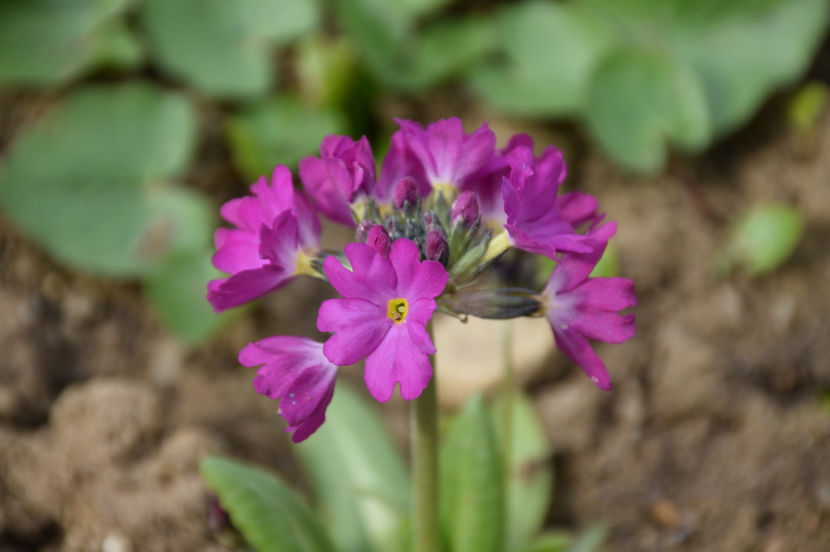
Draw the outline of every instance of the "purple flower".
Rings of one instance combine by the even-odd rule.
[[[395,190],[401,180],[405,178],[411,178],[415,183],[420,197],[426,197],[431,190],[431,186],[417,157],[408,149],[405,135],[402,130],[398,130],[391,136],[390,147],[382,163],[380,178],[374,189],[374,198],[381,204],[392,204]]]
[[[465,133],[460,119],[454,117],[429,124],[425,130],[420,124],[407,120],[397,119],[404,138],[406,146],[420,162],[429,183],[433,188],[450,187],[461,189],[467,178],[483,168],[495,154],[495,135],[484,122],[477,130],[470,134]]]
[[[207,297],[215,310],[220,311],[243,304],[285,284],[297,274],[310,272],[308,253],[319,249],[320,224],[302,197],[295,194],[289,169],[280,165],[274,169],[271,186],[263,176],[251,186],[252,195],[230,200],[222,206],[220,212],[223,218],[233,224],[235,228],[221,228],[216,231],[214,239],[217,250],[212,259],[213,265],[232,276],[209,282]]]
[[[591,251],[590,237],[575,233],[574,224],[600,220],[596,212],[596,200],[588,194],[574,193],[557,197],[559,187],[566,177],[567,170],[561,152],[554,147],[548,147],[538,159],[534,159],[533,152],[528,146],[518,146],[507,156],[511,169],[509,177],[502,180],[502,192],[507,219],[505,226],[512,244],[521,249],[553,258],[561,251],[586,254]]]
[[[369,143],[365,136],[356,142],[347,136],[329,135],[324,138],[320,148],[320,158],[310,156],[303,159],[299,165],[299,174],[304,188],[308,194],[314,207],[332,220],[350,226],[354,224],[349,206],[359,197],[370,195],[375,185],[376,175],[375,163]]]
[[[291,440],[296,443],[303,441],[318,429],[325,420],[325,411],[333,396],[337,367],[326,359],[323,353],[323,345],[309,339],[287,336],[276,336],[267,338],[251,343],[239,352],[239,362],[247,367],[260,366],[253,381],[256,392],[279,401],[279,411],[289,424],[285,432],[292,432]]]
[[[366,357],[364,378],[371,395],[381,402],[392,398],[396,382],[400,384],[400,395],[407,400],[417,398],[429,382],[433,372],[427,355],[436,353],[426,327],[436,307],[435,297],[441,294],[448,280],[448,274],[440,263],[428,260],[421,262],[418,247],[410,240],[402,238],[393,242],[387,258],[367,244],[353,243],[346,246],[345,252],[352,269],[345,268],[335,257],[327,257],[323,268],[331,284],[344,297],[325,301],[320,308],[317,323],[319,331],[334,333],[323,346],[324,355],[337,366],[350,365]]]
[[[471,192],[475,194],[478,200],[481,218],[495,230],[501,228],[507,219],[504,210],[504,203],[502,195],[502,180],[510,174],[510,166],[508,162],[509,154],[518,147],[526,147],[533,151],[534,145],[533,139],[525,134],[518,134],[512,136],[506,146],[495,155],[479,170],[468,178],[462,186],[462,191]]]
[[[610,343],[622,343],[635,335],[635,318],[633,314],[621,315],[618,311],[635,306],[637,302],[633,281],[623,278],[588,278],[604,251],[608,240],[616,231],[615,223],[608,223],[589,233],[590,237],[596,241],[592,251],[586,254],[562,254],[542,294],[545,313],[550,323],[557,346],[565,355],[580,366],[598,387],[607,391],[612,386],[603,361],[594,352],[587,339],[592,339]]]

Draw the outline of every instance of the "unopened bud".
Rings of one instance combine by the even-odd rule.
[[[443,265],[448,261],[449,249],[446,235],[442,231],[435,229],[428,231],[426,238],[425,251],[427,259],[441,262]]]
[[[479,219],[479,205],[477,197],[474,192],[464,191],[455,200],[452,205],[451,212],[451,220],[455,223],[461,223],[468,227],[473,225]]]
[[[404,209],[407,203],[411,206],[417,205],[419,197],[417,184],[412,177],[407,176],[403,178],[397,183],[393,193],[393,204],[398,209]]]
[[[366,243],[384,256],[388,256],[391,248],[391,241],[388,231],[382,226],[376,224],[369,229],[366,240]]]
[[[370,219],[365,219],[360,222],[357,226],[355,233],[355,238],[357,242],[366,242],[369,230],[374,226],[377,225],[377,222]]]

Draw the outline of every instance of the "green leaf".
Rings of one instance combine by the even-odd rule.
[[[251,106],[229,119],[227,128],[234,162],[236,166],[247,178],[252,180],[263,174],[270,174],[276,164],[295,166],[304,156],[317,153],[322,139],[326,134],[337,134],[343,131],[343,124],[339,116],[334,112],[307,107],[298,100],[290,97],[279,97]]]
[[[464,19],[443,21],[426,28],[418,38],[414,50],[412,65],[399,79],[406,87],[414,89],[425,88],[461,71],[470,64],[477,60],[496,46],[494,27],[490,19],[471,17]]]
[[[701,77],[714,130],[718,136],[739,127],[755,112],[770,92],[794,80],[805,71],[827,27],[830,5],[824,0],[779,0],[760,2],[723,2],[709,0],[698,8],[703,15],[712,14],[693,27],[676,26],[678,32],[672,33],[673,48],[690,64]]]
[[[248,543],[259,552],[334,552],[335,549],[313,513],[299,496],[277,478],[258,469],[222,457],[208,457],[202,461],[200,466],[202,475],[212,490],[217,493],[221,505],[228,513],[234,526],[240,531]]]
[[[736,128],[752,116],[769,93],[798,77],[806,68],[827,27],[830,8],[825,0],[752,0],[736,2],[717,0],[577,0],[561,4],[534,2],[517,3],[499,12],[503,56],[473,69],[470,82],[483,97],[501,109],[519,114],[585,117],[596,139],[617,159],[634,170],[651,171],[663,167],[665,142],[696,153],[714,139]],[[616,87],[622,87],[623,95],[615,99]]]
[[[756,205],[739,218],[733,226],[725,250],[725,257],[721,259],[727,269],[736,264],[744,266],[751,275],[758,276],[773,271],[782,265],[794,252],[803,234],[803,217],[798,209],[782,204]]]
[[[571,536],[565,533],[558,532],[556,533],[549,533],[542,535],[535,539],[531,545],[525,549],[525,552],[568,552],[568,549],[573,540]]]
[[[524,394],[516,393],[512,399],[510,465],[507,495],[506,550],[521,550],[540,529],[550,504],[553,491],[553,471],[550,459],[550,449],[544,430],[531,401]],[[499,442],[503,444],[504,417],[504,402],[502,399],[493,410],[493,421]]]
[[[615,241],[610,240],[603,254],[589,275],[591,277],[613,277],[618,276],[620,272],[619,267],[619,256]]]
[[[120,18],[129,4],[129,0],[0,0],[0,82],[27,85],[55,85],[75,77],[88,69],[101,65],[132,66],[140,59],[140,49]]]
[[[226,97],[247,97],[265,94],[273,85],[275,77],[272,50],[274,46],[288,42],[316,25],[318,20],[318,6],[316,0],[178,0],[173,2],[166,0],[144,0],[142,11],[143,20],[153,47],[163,68],[170,73],[187,81],[210,94]]]
[[[567,550],[567,552],[596,552],[604,540],[607,532],[606,528],[602,525],[598,525],[585,530],[570,546]]]
[[[317,496],[322,518],[331,534],[336,535],[339,549],[345,552],[385,551],[399,549],[402,523],[407,518],[410,508],[410,479],[403,460],[384,428],[375,411],[347,386],[340,384],[327,411],[327,420],[314,435],[295,449],[309,476]]]
[[[440,517],[449,547],[454,552],[501,552],[504,548],[505,500],[504,496],[502,463],[490,416],[481,396],[474,396],[450,427],[440,455]]]
[[[13,222],[57,259],[74,267],[114,276],[136,276],[146,272],[169,250],[194,240],[193,235],[202,233],[205,227],[202,222],[191,228],[183,222],[171,223],[168,208],[174,192],[164,183],[181,173],[189,161],[194,146],[196,121],[191,105],[182,97],[141,83],[116,86],[98,86],[81,90],[53,109],[31,127],[21,131],[9,149],[4,163],[0,168],[0,205]]]
[[[501,63],[489,63],[474,68],[471,73],[471,80],[477,92],[495,106],[508,112],[526,115],[565,115],[578,113],[582,107],[592,72],[602,56],[614,43],[613,29],[604,21],[579,5],[533,1],[513,4],[501,10],[498,15],[500,36],[503,43],[507,60]]]
[[[596,71],[591,83],[587,98],[587,121],[592,133],[602,146],[627,167],[641,171],[653,171],[662,167],[665,157],[665,142],[668,138],[685,149],[694,151],[704,147],[710,138],[711,132],[703,88],[696,74],[681,62],[656,51],[637,49],[621,49],[606,57]]]
[[[211,264],[211,251],[208,249],[183,251],[167,255],[159,266],[144,278],[145,291],[167,327],[186,341],[197,342],[209,336],[228,319],[231,313],[216,314],[205,298],[207,281],[222,276]]]
[[[804,85],[789,99],[787,112],[789,124],[795,132],[804,133],[814,132],[818,126],[822,115],[830,102],[830,89],[826,84],[816,81],[811,81]]]

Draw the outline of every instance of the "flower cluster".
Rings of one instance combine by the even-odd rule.
[[[304,440],[324,422],[326,408],[332,398],[338,368],[365,360],[364,382],[378,401],[390,400],[397,385],[404,400],[418,398],[433,376],[429,356],[436,352],[427,327],[436,309],[462,318],[468,314],[490,318],[546,316],[559,349],[582,368],[601,389],[610,389],[610,378],[587,339],[618,343],[634,336],[634,315],[619,312],[637,304],[632,281],[621,278],[593,278],[589,276],[616,230],[614,222],[604,222],[595,197],[581,192],[558,193],[567,171],[561,152],[551,146],[535,157],[533,140],[525,135],[514,136],[503,149],[497,149],[495,135],[486,124],[466,134],[459,119],[451,118],[424,126],[401,119],[378,173],[369,140],[330,135],[323,140],[319,156],[306,157],[299,165],[300,190],[295,190],[289,169],[278,165],[269,183],[264,176],[252,186],[250,195],[227,202],[220,215],[234,227],[216,230],[214,265],[230,276],[209,282],[207,298],[218,312],[242,304],[284,285],[300,274],[326,279],[342,297],[323,301],[318,313],[317,328],[332,335],[322,344],[302,337],[276,336],[251,343],[239,353],[241,364],[259,368],[253,383],[256,391],[278,401],[295,443]],[[512,288],[487,290],[475,286],[479,275],[511,247],[555,259],[556,265],[542,292]],[[319,214],[354,229],[356,238],[342,253],[324,254],[320,247]]]

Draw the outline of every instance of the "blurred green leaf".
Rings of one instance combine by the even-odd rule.
[[[619,256],[617,248],[614,241],[610,240],[602,256],[590,274],[589,277],[615,277],[619,275]]]
[[[488,19],[477,17],[441,20],[421,30],[417,30],[417,18],[424,13],[433,10],[447,0],[334,0],[339,22],[351,39],[361,58],[378,80],[391,87],[410,92],[425,88],[462,71],[468,65],[496,46],[492,22]]]
[[[559,532],[555,533],[548,533],[540,536],[534,540],[532,544],[525,549],[525,552],[568,552],[568,548],[573,541],[572,537],[566,533]]]
[[[504,46],[506,60],[474,67],[471,73],[472,82],[477,92],[499,109],[524,115],[567,115],[577,113],[581,110],[593,70],[601,56],[614,44],[614,31],[607,23],[589,10],[577,5],[533,1],[513,4],[498,13],[499,34]]]
[[[756,205],[741,216],[733,226],[721,261],[727,270],[736,264],[744,266],[751,275],[758,276],[772,271],[779,267],[792,255],[801,239],[804,224],[802,215],[798,209],[782,204]]]
[[[628,167],[643,171],[653,171],[661,168],[665,160],[664,142],[667,138],[686,149],[696,151],[708,143],[711,132],[703,88],[697,76],[684,64],[656,52],[636,49],[621,49],[606,56],[595,72],[587,96],[587,122],[592,133],[601,145]]]
[[[259,552],[334,552],[334,547],[313,513],[299,496],[277,478],[258,469],[220,457],[209,457],[201,461],[200,467],[202,475],[212,490],[217,493],[221,505],[228,513],[234,526],[240,531],[248,543]]]
[[[607,531],[605,527],[601,525],[597,525],[584,531],[570,546],[567,550],[567,552],[594,552],[598,551],[600,546],[605,539]]]
[[[522,550],[541,528],[553,493],[553,471],[550,459],[550,449],[544,430],[531,401],[521,393],[516,393],[512,400],[511,433],[511,456],[507,494],[506,550]],[[503,442],[503,425],[504,401],[500,401],[493,410],[493,422],[499,442]]]
[[[295,449],[312,482],[322,518],[330,533],[337,536],[338,548],[345,552],[387,551],[399,548],[402,523],[410,511],[410,479],[403,460],[389,437],[375,411],[347,386],[340,384],[327,411],[327,420],[314,435]]]
[[[143,20],[153,47],[164,69],[210,94],[226,97],[248,97],[266,94],[274,83],[275,75],[274,70],[273,47],[290,41],[315,26],[319,18],[317,0],[175,0],[144,0],[142,8]]]
[[[450,550],[454,552],[501,552],[504,548],[505,518],[505,503],[502,464],[490,416],[481,396],[474,396],[450,427],[440,455],[440,517]]]
[[[54,108],[32,126],[21,131],[11,146],[0,170],[0,206],[19,227],[59,260],[75,267],[115,276],[136,276],[145,272],[169,250],[193,242],[206,226],[197,219],[193,228],[183,221],[170,221],[169,204],[191,201],[168,195],[179,193],[165,185],[165,181],[176,177],[186,166],[193,150],[196,122],[191,106],[183,97],[141,83],[117,86],[97,86],[79,91]]]
[[[344,131],[343,124],[338,114],[331,111],[308,107],[293,97],[278,97],[249,107],[229,119],[227,127],[234,163],[243,175],[251,181],[263,174],[270,175],[276,163],[294,167],[304,156],[317,153],[323,137],[328,134],[338,134]]]
[[[788,105],[788,120],[793,130],[802,133],[808,133],[815,130],[823,113],[827,108],[830,97],[830,89],[826,84],[816,81],[811,81],[802,86],[790,99]]]
[[[575,538],[569,534],[564,532],[554,532],[545,534],[537,538],[524,552],[597,552],[605,538],[606,530],[604,526],[597,525],[586,530],[579,536]]]
[[[204,339],[221,326],[230,317],[231,313],[216,314],[205,298],[207,281],[222,276],[211,264],[211,251],[207,248],[200,250],[187,250],[167,255],[160,265],[145,277],[144,282],[146,293],[166,326],[186,341],[194,342]]]
[[[399,80],[408,87],[415,89],[427,87],[455,73],[459,73],[471,63],[496,46],[493,24],[490,19],[471,17],[465,19],[449,20],[437,23],[425,29],[418,38],[413,50],[414,54],[411,66]]]
[[[702,79],[714,132],[720,135],[735,129],[751,117],[771,91],[795,79],[805,71],[827,28],[830,5],[826,0],[766,0],[750,2],[724,2],[717,0],[707,0],[696,7],[684,6],[682,0],[673,0],[679,5],[680,15],[669,36],[672,48],[695,69]],[[685,16],[685,10],[693,10],[697,18]]]
[[[502,56],[470,71],[471,83],[482,96],[500,109],[526,115],[568,115],[586,117],[593,136],[621,163],[634,170],[653,171],[663,167],[666,142],[694,152],[745,122],[771,91],[795,79],[805,70],[826,28],[830,11],[826,0],[755,0],[737,3],[718,0],[577,0],[560,4],[533,2],[515,3],[500,11]]]
[[[120,18],[131,0],[0,0],[0,82],[27,85],[55,85],[72,78],[90,68],[102,65],[133,66],[140,60],[141,52],[137,43]]]

